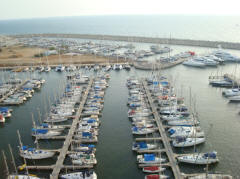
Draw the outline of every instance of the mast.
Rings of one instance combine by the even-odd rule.
[[[11,148],[10,144],[8,144],[9,150],[11,155],[12,161],[13,166],[15,171],[14,170],[15,174],[19,174],[18,173],[16,166],[14,157],[12,152],[12,148]]]
[[[19,140],[20,147],[22,148],[23,145],[21,141],[21,137],[18,129],[17,132]],[[23,155],[24,163],[26,166],[26,172],[28,176],[29,174],[27,166],[27,163],[25,158]]]
[[[4,162],[6,169],[6,175],[9,176],[9,169],[7,163],[6,157],[3,149],[2,152]]]

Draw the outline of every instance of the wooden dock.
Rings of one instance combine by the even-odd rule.
[[[147,98],[151,108],[153,112],[154,118],[156,121],[158,128],[159,132],[161,136],[162,141],[166,150],[166,153],[169,161],[169,165],[171,168],[175,178],[178,179],[179,179],[183,178],[176,160],[175,155],[172,150],[172,148],[170,144],[169,140],[167,136],[164,128],[161,122],[160,117],[158,113],[154,103],[150,92],[149,91],[146,81],[143,81],[143,87],[147,95]]]
[[[52,174],[50,176],[51,179],[57,179],[59,175],[60,171],[64,166],[63,167],[63,163],[67,154],[69,147],[72,141],[73,136],[78,123],[79,122],[82,111],[87,98],[88,94],[93,82],[93,80],[92,78],[89,82],[88,86],[85,92],[81,102],[78,110],[74,119],[73,120],[71,128],[69,130],[68,134],[65,139],[63,147],[60,151],[60,153],[57,160],[56,165],[54,165]],[[75,165],[74,168],[76,167]]]

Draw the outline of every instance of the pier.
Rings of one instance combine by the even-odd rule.
[[[81,114],[85,103],[90,89],[92,85],[93,81],[93,79],[90,79],[90,81],[82,99],[81,103],[74,119],[73,120],[71,128],[69,130],[68,135],[67,135],[63,145],[63,147],[60,151],[60,153],[57,160],[56,165],[54,165],[53,171],[51,175],[50,176],[51,179],[57,179],[59,175],[60,171],[63,167],[63,163],[67,154],[70,144],[71,144],[74,133],[75,130],[80,119]]]
[[[95,34],[97,35],[91,34],[23,34],[21,35],[13,35],[12,37],[22,38],[26,37],[30,38],[35,37],[46,37],[67,38],[76,38],[94,40],[118,41],[144,43],[165,44],[173,45],[190,46],[204,47],[211,48],[218,48],[219,44],[222,48],[227,49],[229,49],[240,50],[240,43],[234,42],[213,41],[201,40],[184,39],[172,38],[165,38],[149,37],[133,36],[105,35]]]
[[[175,178],[177,179],[181,179],[182,177],[182,175],[180,171],[179,167],[175,158],[175,154],[173,153],[172,148],[169,142],[169,140],[167,136],[164,128],[160,120],[160,117],[158,113],[150,93],[148,87],[145,80],[144,82],[143,80],[143,87],[147,95],[148,102],[153,112],[154,118],[156,122],[158,129],[159,132],[161,136],[161,139],[164,145],[169,162],[169,165],[171,168]]]
[[[2,102],[9,97],[9,96],[13,94],[17,91],[24,85],[27,83],[28,79],[24,81],[13,89],[13,91],[10,91],[6,94],[0,99],[0,106],[13,105],[18,105],[22,103],[18,102],[20,103],[8,103]]]

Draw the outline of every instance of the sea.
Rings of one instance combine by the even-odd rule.
[[[63,17],[41,18],[31,19],[9,20],[0,20],[0,34],[17,34],[48,33],[93,34],[135,36],[157,37],[189,39],[202,40],[214,40],[219,41],[240,42],[240,16],[207,15],[114,15],[112,16],[91,16],[69,17]]]
[[[235,42],[239,42],[240,38],[238,20],[238,16],[206,16],[194,15],[190,16],[184,15],[180,16],[172,15],[139,16],[92,16],[37,19],[11,20],[0,21],[0,34],[59,33],[96,34],[141,36],[183,38],[192,39],[213,40]],[[190,101],[194,101],[201,127],[204,131],[206,136],[206,142],[202,145],[196,147],[197,152],[201,152],[218,151],[219,163],[209,166],[209,173],[224,173],[233,175],[236,178],[240,178],[240,153],[240,117],[239,115],[240,107],[238,103],[230,103],[222,94],[223,88],[216,88],[209,85],[209,75],[221,75],[225,73],[232,73],[239,76],[239,65],[233,63],[211,68],[199,69],[178,65],[172,68],[159,71],[160,72],[153,72],[167,77],[171,80],[177,95],[184,98],[186,106],[190,106]],[[131,133],[131,123],[127,116],[128,107],[127,106],[128,90],[126,86],[126,80],[131,76],[140,77],[150,77],[154,73],[151,71],[145,71],[132,68],[130,71],[110,71],[110,77],[109,86],[106,92],[103,112],[102,113],[100,129],[96,155],[98,163],[94,169],[100,179],[139,179],[144,178],[144,174],[138,167],[136,161],[136,154],[130,149],[135,138]],[[16,131],[19,130],[23,144],[31,147],[35,146],[34,140],[31,136],[32,120],[32,114],[36,122],[39,118],[44,119],[46,114],[49,110],[50,105],[62,94],[64,87],[67,72],[58,73],[53,70],[49,73],[33,73],[25,72],[14,74],[8,71],[0,71],[1,81],[14,75],[18,78],[40,77],[46,80],[46,82],[41,89],[34,94],[32,98],[22,105],[10,107],[13,109],[12,117],[7,120],[5,124],[0,124],[0,150],[4,150],[7,155],[7,160],[11,171],[13,171],[13,167],[8,149],[8,144],[11,144],[17,165],[21,165],[23,161],[18,154],[18,148],[19,144]],[[206,166],[198,166],[183,164],[179,164],[182,173],[194,173],[205,172]],[[174,53],[191,50],[201,53],[211,52],[213,49],[196,47],[172,46]],[[42,148],[58,148],[62,146],[62,142],[58,141],[44,140],[39,143]],[[54,164],[57,156],[53,158],[39,161],[26,161],[31,165],[37,165]],[[189,153],[193,152],[193,148],[182,148],[173,150],[178,153]],[[38,171],[30,172],[48,178],[50,171]],[[1,155],[0,172],[1,176],[4,176],[5,169]],[[80,73],[87,74],[96,75],[93,70],[87,71],[81,68]],[[134,45],[139,46],[143,49],[149,49],[150,44],[136,44]],[[239,51],[228,51],[230,52],[240,56]],[[166,174],[173,178],[172,174],[167,170]],[[67,159],[66,163],[71,162]]]

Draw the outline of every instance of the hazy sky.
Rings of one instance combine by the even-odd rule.
[[[15,19],[26,18],[45,17],[68,16],[93,15],[125,14],[225,14],[230,14],[228,15],[236,14],[240,15],[239,5],[238,0],[0,0],[0,19]]]

